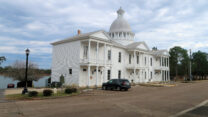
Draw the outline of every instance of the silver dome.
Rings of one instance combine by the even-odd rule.
[[[116,20],[112,23],[110,27],[110,31],[108,32],[132,32],[131,28],[128,22],[123,18],[124,10],[120,8],[117,12],[118,16]]]

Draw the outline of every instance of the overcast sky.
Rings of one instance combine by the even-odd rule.
[[[0,56],[6,56],[7,61],[3,63],[3,66],[9,65],[16,60],[25,60],[25,54],[24,50],[27,48],[31,49],[30,60],[38,64],[40,68],[51,68],[51,58],[52,48],[50,44],[51,42],[75,35],[79,28],[84,33],[102,29],[108,31],[112,22],[116,19],[117,15],[116,11],[118,10],[120,6],[125,10],[124,16],[131,26],[132,29],[135,34],[135,41],[144,41],[151,47],[156,46],[160,49],[168,49],[176,45],[188,49],[195,51],[202,50],[200,51],[208,52],[208,0],[76,0],[72,1],[68,0],[0,0]]]

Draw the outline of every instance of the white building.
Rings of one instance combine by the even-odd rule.
[[[108,81],[109,79],[122,78],[128,79],[130,81],[135,83],[139,83],[159,81],[170,81],[169,70],[169,55],[167,50],[151,50],[145,42],[135,42],[134,39],[135,34],[132,31],[130,26],[127,21],[123,17],[124,12],[121,8],[117,11],[118,15],[117,19],[111,24],[109,32],[101,30],[93,32],[81,34],[79,30],[76,36],[52,43],[53,47],[52,60],[52,81],[59,81],[61,75],[65,76],[65,84],[70,85],[74,84],[81,87],[88,86],[100,86],[104,82]]]

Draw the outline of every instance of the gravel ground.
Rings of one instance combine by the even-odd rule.
[[[174,87],[156,87],[136,86],[132,87],[129,91],[110,91],[96,90],[85,92],[77,96],[68,97],[55,99],[26,101],[7,102],[7,103],[0,104],[0,116],[2,117],[6,116],[11,117],[15,116],[34,117],[92,117],[140,117],[138,116],[147,117],[165,117],[169,116],[174,115],[182,111],[192,107],[200,103],[208,98],[208,92],[207,94],[208,86],[208,81],[200,81],[202,82],[188,83],[179,83]]]

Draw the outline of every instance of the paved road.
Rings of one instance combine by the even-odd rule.
[[[127,92],[111,91],[107,91],[97,90],[79,95],[80,96],[75,96],[63,98],[45,100],[27,101],[19,101],[12,103],[8,103],[4,106],[9,108],[9,111],[4,109],[4,115],[11,116],[40,117],[101,117],[140,117],[138,116],[147,117],[166,117],[177,114],[182,111],[192,107],[208,99],[208,92],[207,94],[208,86],[208,81],[202,81],[204,82],[190,83],[180,83],[175,87],[154,87],[136,86]],[[1,115],[1,109],[0,111],[0,117]],[[13,115],[9,114],[12,113]]]
[[[190,111],[184,113],[179,116],[180,117],[207,117],[208,115],[208,101],[207,99],[206,103],[200,106],[190,110]]]

